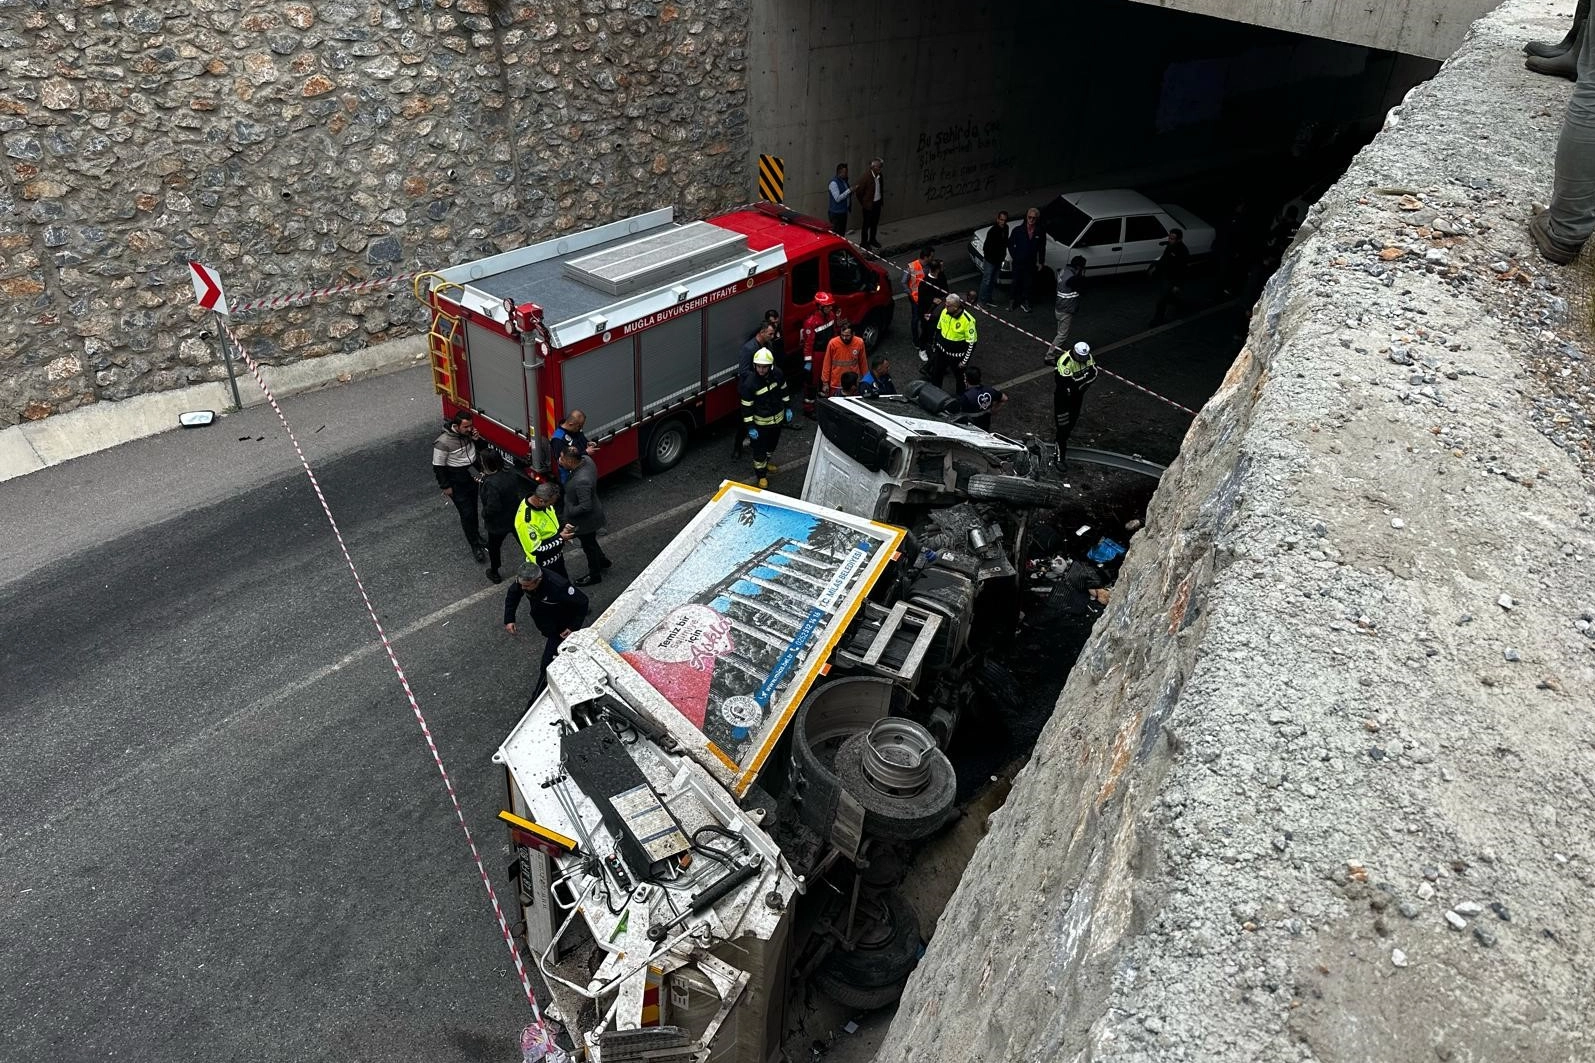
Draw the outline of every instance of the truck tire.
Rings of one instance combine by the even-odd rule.
[[[911,841],[927,837],[941,827],[948,819],[956,798],[957,783],[955,771],[945,755],[937,751],[930,758],[931,778],[919,792],[911,795],[889,794],[877,788],[864,774],[863,755],[869,736],[866,731],[848,739],[837,752],[835,774],[842,788],[865,808],[863,834],[885,839]]]
[[[917,965],[924,945],[916,911],[897,891],[888,891],[878,896],[878,903],[870,906],[878,910],[877,916],[860,936],[859,944],[851,951],[836,947],[827,954],[816,969],[859,989],[876,989],[899,983],[907,977]]]
[[[906,987],[907,978],[888,986],[877,988],[860,988],[819,970],[813,976],[816,987],[837,1003],[860,1012],[876,1010],[887,1006],[900,999]]]
[[[973,500],[1000,502],[1027,508],[1059,508],[1068,499],[1068,492],[1062,484],[1014,476],[977,474],[969,476],[966,493]]]
[[[679,418],[671,417],[658,422],[647,429],[639,454],[642,466],[646,473],[655,474],[666,472],[680,463],[685,454],[689,435],[689,426]]]

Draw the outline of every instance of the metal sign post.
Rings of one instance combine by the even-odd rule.
[[[189,263],[197,304],[203,308],[214,311],[218,316],[215,324],[222,351],[234,402],[234,409],[242,410],[242,404],[229,344],[225,318],[229,313],[226,297],[218,273],[195,260]]]

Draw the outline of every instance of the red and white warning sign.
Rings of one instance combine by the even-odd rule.
[[[197,261],[190,260],[189,264],[191,272],[191,277],[198,305],[205,309],[212,310],[224,315],[229,313],[227,302],[219,276],[215,271]]]

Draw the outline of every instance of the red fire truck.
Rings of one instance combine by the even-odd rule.
[[[812,311],[817,291],[832,292],[840,315],[853,320],[871,351],[891,322],[893,306],[889,274],[815,219],[769,204],[678,225],[670,207],[420,276],[414,291],[430,312],[429,350],[434,381],[446,417],[470,411],[482,436],[526,469],[547,469],[547,441],[568,410],[583,409],[600,474],[641,462],[645,472],[663,472],[681,460],[692,429],[738,413],[737,375],[740,352],[768,309],[780,311],[786,359],[796,356],[801,323]]]

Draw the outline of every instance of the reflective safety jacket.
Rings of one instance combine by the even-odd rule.
[[[1082,388],[1090,384],[1096,378],[1098,371],[1093,356],[1088,354],[1083,361],[1076,359],[1072,349],[1065,351],[1056,361],[1056,372],[1060,385],[1066,384]]]
[[[756,371],[742,375],[739,384],[743,424],[753,427],[764,427],[784,423],[788,402],[786,382],[779,368],[771,367],[767,374],[760,376]]]
[[[828,314],[824,308],[818,308],[803,321],[800,336],[800,345],[805,369],[812,371],[816,362],[820,360],[829,342],[833,338],[836,319],[834,312]]]
[[[920,284],[925,275],[925,269],[921,260],[915,258],[907,267],[906,291],[909,298],[917,305],[917,301]]]
[[[518,509],[514,523],[514,528],[525,554],[526,559],[542,565],[552,563],[562,556],[564,542],[559,536],[561,524],[553,506],[548,506],[540,509],[532,506],[530,501],[524,501]]]
[[[968,364],[977,337],[976,315],[962,309],[956,316],[943,308],[937,323],[940,349],[961,366]]]

